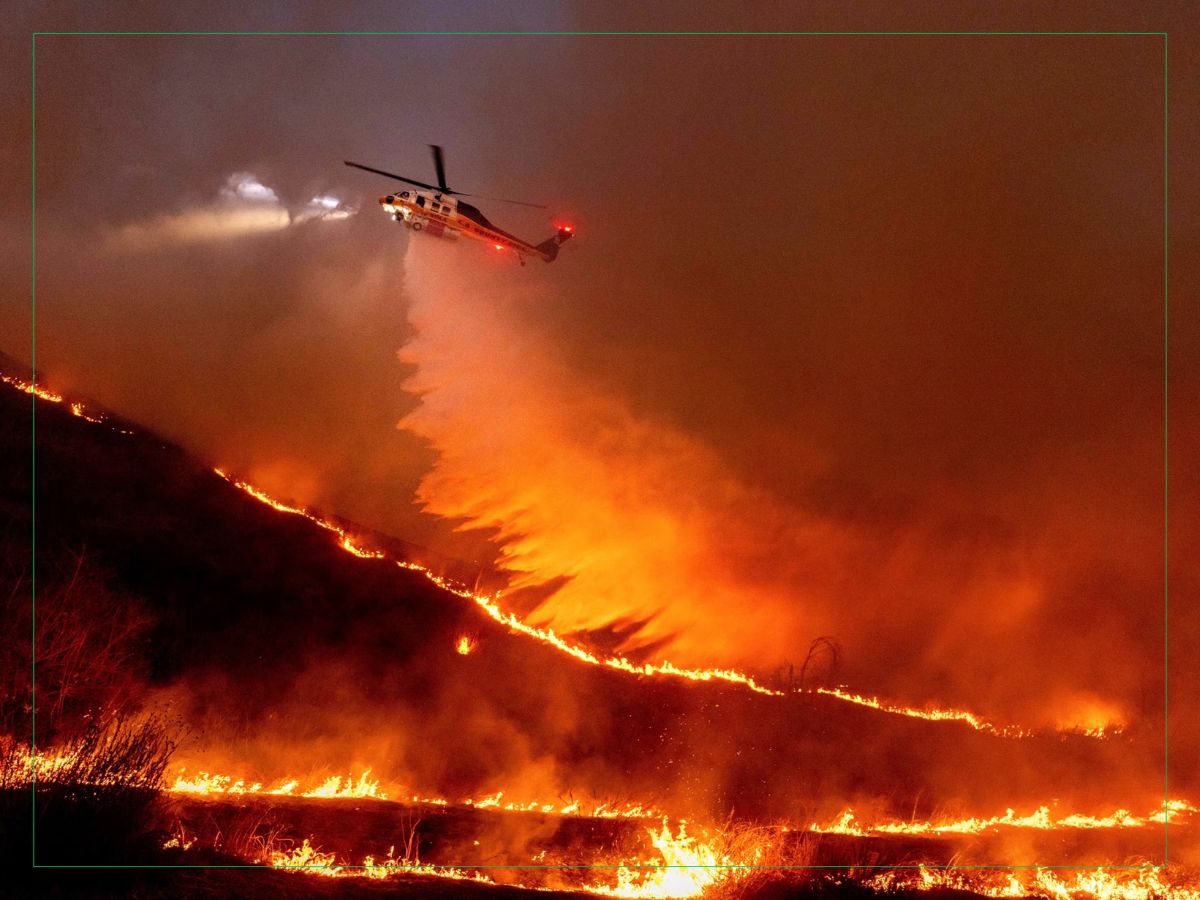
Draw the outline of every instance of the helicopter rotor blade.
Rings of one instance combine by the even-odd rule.
[[[440,187],[375,168],[349,161],[343,161],[346,165],[397,180],[419,187],[450,194],[455,193]]]
[[[446,195],[461,196],[507,203],[540,209],[547,209],[545,205],[525,202],[502,198],[497,198],[459,192],[447,188],[444,183],[444,171],[441,161],[440,148],[432,145],[435,151],[434,155],[438,170],[440,185],[434,185],[419,181],[394,173],[350,161],[344,161],[345,165],[356,168],[419,187],[439,192]]]
[[[429,145],[432,151],[437,177],[439,188],[445,193],[456,193],[449,189],[446,183],[442,147],[438,145]]]
[[[480,195],[456,193],[457,196],[472,197],[481,200],[501,202],[539,209],[548,209],[546,205],[531,203],[523,201],[518,201],[510,199],[490,197]]]

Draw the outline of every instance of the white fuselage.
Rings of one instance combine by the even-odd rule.
[[[460,235],[492,245],[496,250],[510,250],[522,255],[541,255],[535,247],[490,225],[473,207],[467,207],[477,218],[464,211],[460,213],[458,201],[453,197],[431,191],[405,190],[379,198],[380,205],[398,222],[415,231],[438,237],[457,239]]]

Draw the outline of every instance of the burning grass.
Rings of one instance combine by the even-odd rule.
[[[201,864],[244,862],[278,870],[252,876],[294,882],[293,893],[326,883],[326,894],[422,880],[419,896],[495,889],[492,882],[613,896],[708,896],[718,899],[968,890],[991,896],[1089,897],[1102,900],[1195,900],[1194,876],[1133,870],[1089,874],[1033,869],[1015,880],[1008,874],[937,868],[955,856],[964,835],[1062,843],[1086,832],[1143,831],[1170,819],[1188,823],[1191,807],[1182,802],[1156,814],[1139,815],[1096,804],[1079,806],[1095,816],[1036,806],[971,819],[969,812],[997,812],[1028,797],[1000,793],[954,808],[956,816],[907,821],[887,817],[909,807],[908,797],[889,803],[874,822],[867,815],[827,819],[814,836],[797,826],[769,828],[751,824],[706,827],[721,801],[731,795],[745,816],[745,803],[774,770],[793,771],[776,763],[806,756],[807,773],[834,768],[846,746],[838,717],[878,721],[899,736],[894,746],[941,754],[967,745],[999,754],[1029,751],[1031,761],[1059,736],[1030,736],[966,712],[912,707],[838,689],[777,692],[746,673],[678,668],[598,654],[550,631],[532,626],[500,606],[497,596],[478,594],[409,561],[389,544],[387,554],[347,529],[351,527],[273,500],[245,483],[229,490],[208,472],[174,457],[157,467],[158,439],[130,439],[117,421],[28,384],[16,384],[59,410],[44,418],[76,432],[99,436],[100,473],[120,485],[94,489],[105,480],[79,461],[79,447],[63,438],[58,456],[60,477],[75,478],[59,493],[59,519],[82,522],[83,535],[102,537],[94,522],[105,515],[114,535],[105,550],[134,546],[139,550],[117,560],[125,567],[111,589],[86,560],[56,585],[64,603],[57,618],[50,600],[39,610],[39,627],[60,642],[43,653],[39,646],[39,738],[56,720],[96,721],[97,713],[125,706],[126,680],[105,673],[137,672],[136,649],[145,627],[136,613],[138,597],[169,599],[154,609],[157,618],[175,615],[176,643],[155,643],[164,649],[158,662],[167,681],[212,656],[230,633],[267,633],[287,615],[304,626],[289,631],[277,643],[285,649],[257,667],[271,688],[256,692],[256,699],[284,696],[295,687],[298,634],[337,631],[338,640],[370,653],[376,632],[384,633],[388,660],[413,648],[394,638],[409,632],[431,671],[450,667],[467,692],[484,692],[508,659],[539,653],[536,677],[560,663],[581,685],[590,677],[601,684],[588,698],[624,691],[617,708],[647,717],[645,729],[591,733],[577,743],[594,756],[606,747],[639,747],[638,739],[668,733],[664,723],[712,700],[696,718],[704,726],[665,746],[647,738],[650,771],[657,775],[663,760],[690,751],[692,764],[721,738],[718,716],[743,727],[778,710],[798,722],[813,710],[822,718],[820,735],[784,746],[777,732],[763,731],[734,737],[737,752],[767,761],[745,769],[707,812],[679,807],[680,794],[608,804],[566,797],[546,802],[561,785],[548,778],[535,784],[484,769],[476,780],[416,776],[404,791],[360,768],[342,768],[376,760],[383,771],[415,772],[411,760],[368,752],[337,759],[337,769],[311,767],[304,756],[295,771],[321,775],[257,779],[191,771],[163,780],[170,749],[165,729],[104,713],[107,727],[61,728],[62,740],[36,760],[12,737],[0,753],[0,784],[9,807],[7,818],[27,834],[34,775],[38,781],[39,861],[107,863],[164,859]],[[384,598],[389,608],[428,601],[427,612],[401,627],[379,618],[366,630],[343,632],[344,600],[349,591]],[[890,879],[877,868],[828,879],[811,867],[833,860],[926,863]],[[539,679],[517,666],[520,677],[502,682],[503,698],[544,703],[548,695],[520,692]],[[1081,760],[1104,759],[1121,741],[1063,741]],[[415,744],[432,756],[450,746],[429,737],[429,719],[409,717]],[[467,600],[459,621],[430,629],[458,601],[426,586],[424,579]],[[799,823],[833,812],[838,806],[787,806]],[[396,691],[362,717],[404,706],[411,698]],[[620,784],[624,796],[654,796],[647,779]],[[15,723],[32,699],[14,688],[9,720]],[[27,836],[5,841],[15,862],[24,865]],[[841,784],[821,782],[830,803],[849,799]],[[377,617],[383,605],[359,600],[353,614]],[[237,707],[213,701],[216,715],[236,720]],[[695,815],[688,823],[665,820],[660,809]],[[518,722],[516,701],[500,705],[507,722]],[[869,809],[874,783],[853,796]],[[278,724],[293,707],[265,707]],[[250,749],[243,772],[264,771]],[[17,651],[28,633],[28,620],[15,627]],[[542,865],[556,868],[513,870],[486,865]],[[439,682],[419,668],[422,689]],[[391,672],[364,686],[377,693]],[[703,758],[715,766],[729,758],[717,752]],[[781,811],[747,813],[759,823]],[[146,537],[180,525],[159,543]],[[251,568],[259,558],[270,558],[267,572]],[[165,809],[176,817],[174,828],[163,827]],[[604,782],[598,779],[579,788],[582,796]],[[334,609],[315,625],[313,610]],[[282,752],[278,772],[294,771]],[[480,613],[514,635],[502,636]],[[329,570],[331,585],[312,586]],[[183,508],[182,524],[167,507]],[[254,520],[249,530],[236,527],[242,519]],[[239,618],[251,606],[258,618]],[[710,682],[700,691],[685,682]]]
[[[0,794],[3,798],[6,835],[3,842],[9,863],[28,863],[35,839],[38,864],[74,865],[143,863],[156,858],[163,843],[167,820],[160,790],[174,745],[161,721],[152,717],[133,720],[116,718],[104,724],[91,723],[79,736],[49,752],[31,754],[27,745],[9,738],[0,743]]]

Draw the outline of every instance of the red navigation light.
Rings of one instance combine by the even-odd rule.
[[[503,245],[501,244],[496,244],[494,245],[495,249],[500,250],[504,249]]]
[[[559,225],[558,230],[568,233],[573,233],[574,229],[572,225]]]

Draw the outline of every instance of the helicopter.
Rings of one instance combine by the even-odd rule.
[[[437,186],[351,161],[343,161],[346,165],[403,182],[419,190],[403,190],[383,196],[378,200],[384,210],[398,222],[415,231],[438,237],[457,239],[460,235],[492,245],[496,250],[513,252],[523,266],[527,256],[540,258],[547,262],[554,261],[562,244],[573,236],[574,228],[570,225],[558,225],[554,236],[536,245],[523,240],[501,229],[489,221],[478,208],[457,198],[474,196],[450,189],[446,183],[442,147],[430,144],[437,176]],[[508,203],[543,209],[540,205],[510,200],[501,200]]]

